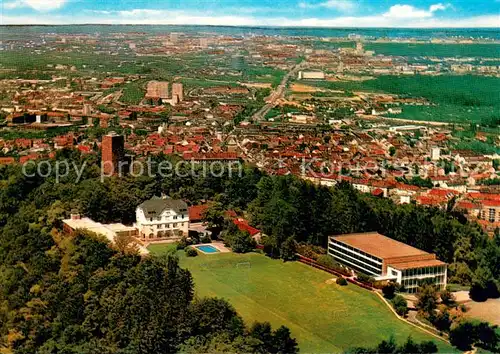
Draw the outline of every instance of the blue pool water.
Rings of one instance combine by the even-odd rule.
[[[197,246],[198,249],[206,253],[215,253],[220,251],[216,248],[212,246],[208,245],[200,245],[202,246]]]

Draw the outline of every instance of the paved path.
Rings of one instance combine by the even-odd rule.
[[[293,67],[283,78],[281,82],[275,90],[273,90],[266,100],[266,104],[252,116],[253,121],[258,121],[262,120],[269,111],[271,109],[275,106],[277,100],[284,97],[286,86],[289,79],[305,66],[305,62],[301,62]]]
[[[378,295],[382,300],[390,309],[393,314],[400,320],[412,326],[416,327],[430,335],[439,339],[451,345],[449,341],[431,331],[405,319],[397,314],[393,307],[378,291],[374,291],[374,293]]]

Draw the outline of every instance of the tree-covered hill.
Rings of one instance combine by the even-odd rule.
[[[295,241],[325,246],[329,235],[351,232],[378,231],[388,236],[436,254],[450,265],[450,278],[459,283],[471,285],[481,297],[497,296],[500,276],[500,243],[498,237],[490,240],[476,224],[471,224],[461,214],[413,205],[396,205],[389,200],[361,194],[345,183],[333,188],[319,187],[293,176],[265,176],[256,169],[246,166],[241,176],[203,177],[199,174],[182,177],[147,177],[105,178],[102,182],[96,156],[82,157],[77,153],[63,150],[57,156],[58,161],[65,159],[71,164],[87,164],[79,181],[74,170],[57,182],[54,176],[43,178],[28,167],[24,174],[21,166],[0,166],[0,347],[14,349],[18,352],[31,353],[40,347],[45,352],[91,352],[98,348],[102,352],[163,352],[173,350],[209,351],[222,346],[239,351],[260,346],[268,351],[278,350],[273,340],[253,339],[239,317],[226,302],[215,300],[192,300],[192,280],[188,272],[180,269],[174,259],[141,259],[112,250],[104,242],[78,234],[71,237],[60,235],[61,221],[73,209],[98,221],[131,223],[135,217],[135,209],[142,201],[163,193],[195,204],[205,200],[215,200],[225,208],[239,210],[247,215],[253,225],[262,229],[268,236],[264,241],[271,255],[277,257]],[[271,334],[283,339],[278,346],[294,346],[286,329]],[[213,306],[222,310],[196,305],[200,301],[214,301]],[[228,314],[225,318],[211,317],[204,310]],[[52,168],[57,161],[50,161]]]

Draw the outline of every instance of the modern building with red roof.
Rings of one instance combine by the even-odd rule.
[[[329,238],[328,253],[337,261],[356,271],[372,276],[378,280],[392,280],[404,286],[405,290],[411,293],[415,293],[423,281],[430,281],[441,289],[446,288],[447,278],[447,267],[445,263],[437,259],[435,255],[413,247],[375,232],[368,232],[333,236]]]

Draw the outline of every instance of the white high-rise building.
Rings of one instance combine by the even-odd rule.
[[[431,150],[431,159],[432,161],[436,161],[440,159],[440,148],[438,147],[433,147]]]

